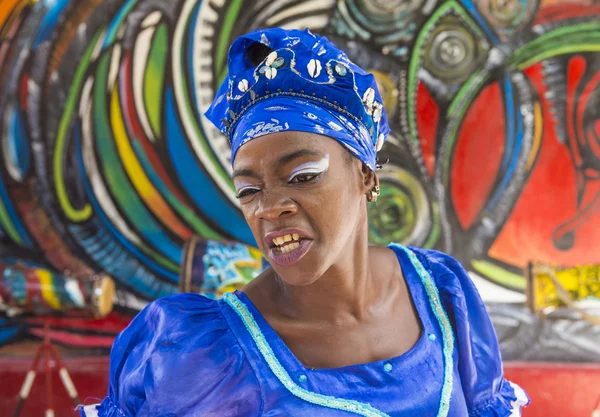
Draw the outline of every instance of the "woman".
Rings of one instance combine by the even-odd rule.
[[[374,77],[352,63],[330,42],[307,31],[270,29],[244,35],[235,41],[229,52],[229,74],[206,115],[231,139],[233,179],[243,213],[265,258],[273,265],[247,286],[216,301],[194,294],[181,294],[157,300],[144,309],[118,337],[111,352],[109,392],[102,404],[84,407],[82,416],[353,416],[517,416],[529,399],[519,387],[505,380],[496,336],[484,306],[466,272],[454,259],[442,253],[391,244],[386,248],[368,246],[367,202],[375,202],[379,193],[376,154],[390,131]]]

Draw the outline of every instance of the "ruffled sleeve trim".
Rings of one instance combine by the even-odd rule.
[[[129,417],[107,396],[101,403],[81,406],[80,411],[80,417]]]
[[[482,406],[476,408],[468,414],[471,417],[522,417],[522,407],[526,406],[530,403],[530,399],[523,389],[516,384],[504,379],[498,393],[488,402]]]

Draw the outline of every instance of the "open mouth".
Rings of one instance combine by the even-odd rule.
[[[274,245],[273,251],[277,253],[288,253],[300,247],[303,238],[297,233],[293,233],[291,234],[287,234],[273,239],[272,241]]]
[[[264,242],[269,249],[267,257],[270,262],[282,266],[288,266],[294,264],[304,257],[314,243],[311,235],[301,229],[289,227],[285,229],[281,229],[277,231],[270,232],[265,235]]]

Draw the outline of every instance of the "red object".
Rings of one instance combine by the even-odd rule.
[[[63,385],[67,389],[67,384],[72,386],[72,382],[60,359],[60,356],[53,346],[50,337],[49,320],[44,321],[43,341],[38,348],[31,365],[25,377],[20,390],[14,410],[13,417],[20,417],[23,406],[28,400],[38,402],[40,397],[31,395],[31,389],[37,378],[39,361],[43,358],[43,364],[45,379],[46,397],[45,395],[46,415],[55,415],[53,406],[54,400],[53,391],[52,366],[57,365],[57,371],[67,374],[61,376],[68,381],[62,380]],[[71,398],[77,405],[80,401],[76,392],[73,392]]]
[[[439,112],[439,108],[436,102],[423,82],[419,81],[417,88],[416,104],[417,108],[417,126],[419,133],[422,154],[425,165],[430,176],[434,177],[436,137],[438,126]]]
[[[459,221],[463,229],[467,230],[475,223],[488,202],[499,172],[505,148],[505,122],[504,117],[494,117],[490,115],[503,115],[505,112],[499,83],[493,83],[484,88],[467,111],[465,118],[460,130],[451,164],[450,190],[454,207]]]
[[[600,364],[585,364],[513,363],[505,363],[505,374],[508,379],[518,384],[526,390],[532,402],[522,416],[527,417],[592,417],[592,413],[597,406],[600,399]]]
[[[523,417],[590,417],[600,398],[600,364],[581,365],[567,364],[517,363],[506,362],[505,367],[506,378],[525,388],[533,402],[523,413]],[[107,393],[108,357],[66,358],[63,363],[70,374],[84,404],[98,403]],[[31,358],[6,358],[0,358],[0,410],[13,410],[16,404],[20,385],[31,362]],[[45,408],[44,391],[44,384],[37,380],[33,385],[29,400],[23,407],[21,417],[38,417],[44,415]],[[60,417],[75,417],[79,415],[65,390],[61,388],[54,391],[55,416]],[[61,385],[58,376],[54,371],[52,375],[54,385]]]

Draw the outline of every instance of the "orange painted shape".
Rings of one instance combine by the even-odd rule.
[[[29,3],[29,0],[2,0],[0,3],[0,27],[1,29],[5,22],[6,21],[17,4],[20,2],[24,4]]]

